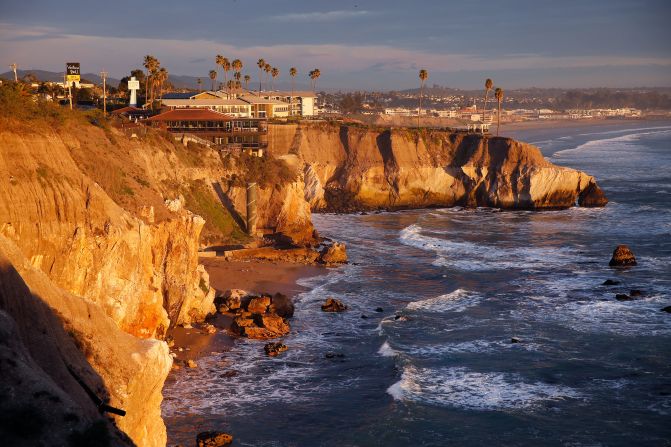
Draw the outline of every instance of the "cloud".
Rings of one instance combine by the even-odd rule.
[[[274,16],[269,17],[268,20],[282,22],[329,22],[347,19],[354,19],[372,15],[370,11],[364,10],[337,10],[335,11],[299,13],[293,13]]]
[[[556,70],[584,71],[594,68],[612,67],[613,75],[633,67],[658,67],[656,73],[671,73],[671,57],[634,57],[599,55],[554,57],[545,55],[512,53],[488,57],[475,54],[457,53],[439,53],[426,50],[410,50],[387,45],[360,45],[322,44],[236,46],[212,40],[177,40],[91,36],[66,34],[61,30],[32,29],[0,23],[0,60],[11,60],[23,68],[60,69],[67,59],[81,61],[83,70],[93,72],[106,68],[114,77],[120,77],[141,64],[145,54],[154,54],[172,74],[203,76],[214,67],[214,54],[224,54],[231,58],[241,58],[245,64],[244,71],[256,77],[255,61],[262,56],[285,73],[290,65],[299,68],[299,79],[305,79],[307,72],[314,67],[321,68],[323,85],[347,85],[352,88],[392,76],[396,79],[415,79],[417,70],[423,68],[428,70],[432,79],[454,78],[456,73],[480,73],[484,76],[493,76],[504,71],[542,71],[546,73]],[[38,42],[27,39],[15,38],[51,33],[56,37]],[[659,84],[669,85],[659,80]]]

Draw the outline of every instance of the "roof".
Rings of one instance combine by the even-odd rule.
[[[163,121],[230,121],[234,118],[229,115],[207,109],[175,109],[153,116],[146,121],[158,122]]]
[[[202,99],[166,99],[165,96],[162,102],[163,105],[171,107],[203,107],[214,106],[237,105],[248,106],[248,103],[237,99],[210,98]]]
[[[182,93],[178,92],[173,92],[171,93],[164,93],[162,97],[162,99],[189,99],[196,95],[197,95],[197,93],[189,92]]]
[[[270,99],[253,95],[244,95],[239,97],[240,100],[253,104],[269,104],[284,105],[288,105],[288,103],[274,99]]]
[[[135,112],[142,112],[143,110],[139,108],[132,106],[127,106],[122,108],[114,110],[109,113],[114,114],[121,114]]]

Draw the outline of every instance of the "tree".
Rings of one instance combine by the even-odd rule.
[[[202,83],[202,79],[198,77],[196,82],[198,86],[199,92],[202,90],[201,87]]]
[[[214,92],[215,88],[215,82],[217,77],[217,73],[216,70],[210,70],[209,75],[209,76],[211,80],[211,88]]]
[[[309,72],[308,76],[310,77],[313,91],[313,93],[316,92],[316,84],[317,80],[320,76],[320,70],[316,67],[315,69]]]
[[[244,74],[245,89],[248,90],[249,90],[249,83],[251,79],[251,76],[247,74],[245,76]]]
[[[225,65],[227,61],[227,59],[223,56],[219,54],[215,57],[215,61],[216,65],[222,67],[222,71],[223,70]],[[225,70],[224,72],[225,76],[226,74]]]
[[[164,84],[167,83],[169,77],[169,73],[167,69],[165,67],[161,67],[158,72],[158,76],[159,96],[159,100],[162,100],[163,92],[164,88]]]
[[[268,63],[267,62],[264,66],[264,71],[266,74],[266,85],[267,87],[270,83],[270,74],[272,70],[272,66]]]
[[[420,125],[420,118],[422,106],[422,101],[424,85],[429,76],[428,71],[424,69],[421,69],[419,73],[420,85],[419,107],[418,112],[418,117],[417,122],[418,128]]]
[[[240,73],[243,68],[243,62],[239,59],[235,59],[232,63],[232,67],[235,72]]]
[[[263,60],[262,58],[257,61],[257,65],[259,69],[259,93],[262,89],[262,75],[265,65],[266,64],[264,58]]]
[[[150,73],[155,72],[160,64],[160,62],[154,56],[150,55],[146,55],[143,62],[143,65],[146,70],[145,85],[145,104],[149,96],[149,81]]]
[[[293,115],[293,100],[294,90],[295,77],[297,74],[297,70],[295,67],[291,67],[289,71],[289,72],[291,79],[291,87],[290,106],[289,111],[290,109],[290,115]]]
[[[504,91],[500,88],[496,88],[495,93],[495,97],[497,101],[498,105],[497,124],[497,131],[496,135],[498,138],[499,134],[500,124],[501,110],[501,106],[504,95]]]
[[[241,87],[241,81],[240,83],[241,76],[242,78],[241,72],[237,71],[234,73],[235,83],[235,88],[237,93],[239,91]]]
[[[485,95],[484,102],[483,117],[482,121],[485,122],[486,116],[488,99],[488,95],[491,90],[493,86],[493,82],[492,80],[488,78],[485,82]]]
[[[271,82],[271,90],[273,90],[273,83],[274,79],[278,77],[280,73],[280,71],[277,67],[273,67],[271,70],[272,79]]]

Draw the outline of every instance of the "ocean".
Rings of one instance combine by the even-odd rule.
[[[604,208],[540,212],[450,208],[361,215],[314,215],[319,233],[347,243],[351,263],[321,276],[300,280],[310,290],[299,295],[291,335],[284,340],[290,349],[278,358],[266,358],[260,341],[238,340],[229,352],[202,358],[196,370],[180,370],[164,390],[164,409],[170,444],[192,445],[197,427],[219,427],[233,434],[237,446],[671,446],[671,314],[659,310],[671,304],[671,122],[633,122],[626,125],[519,131],[510,136],[537,144],[550,161],[593,174],[611,202]],[[622,243],[629,245],[639,260],[637,266],[623,270],[607,267],[614,247]],[[329,296],[347,303],[349,310],[339,314],[323,313],[319,305]],[[636,290],[643,295],[634,301],[616,301],[615,294]],[[608,278],[620,283],[614,286],[601,285]]]

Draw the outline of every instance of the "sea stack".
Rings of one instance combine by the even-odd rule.
[[[608,265],[612,267],[619,266],[633,266],[637,265],[637,263],[634,255],[627,245],[618,245],[614,251],[611,259]]]

